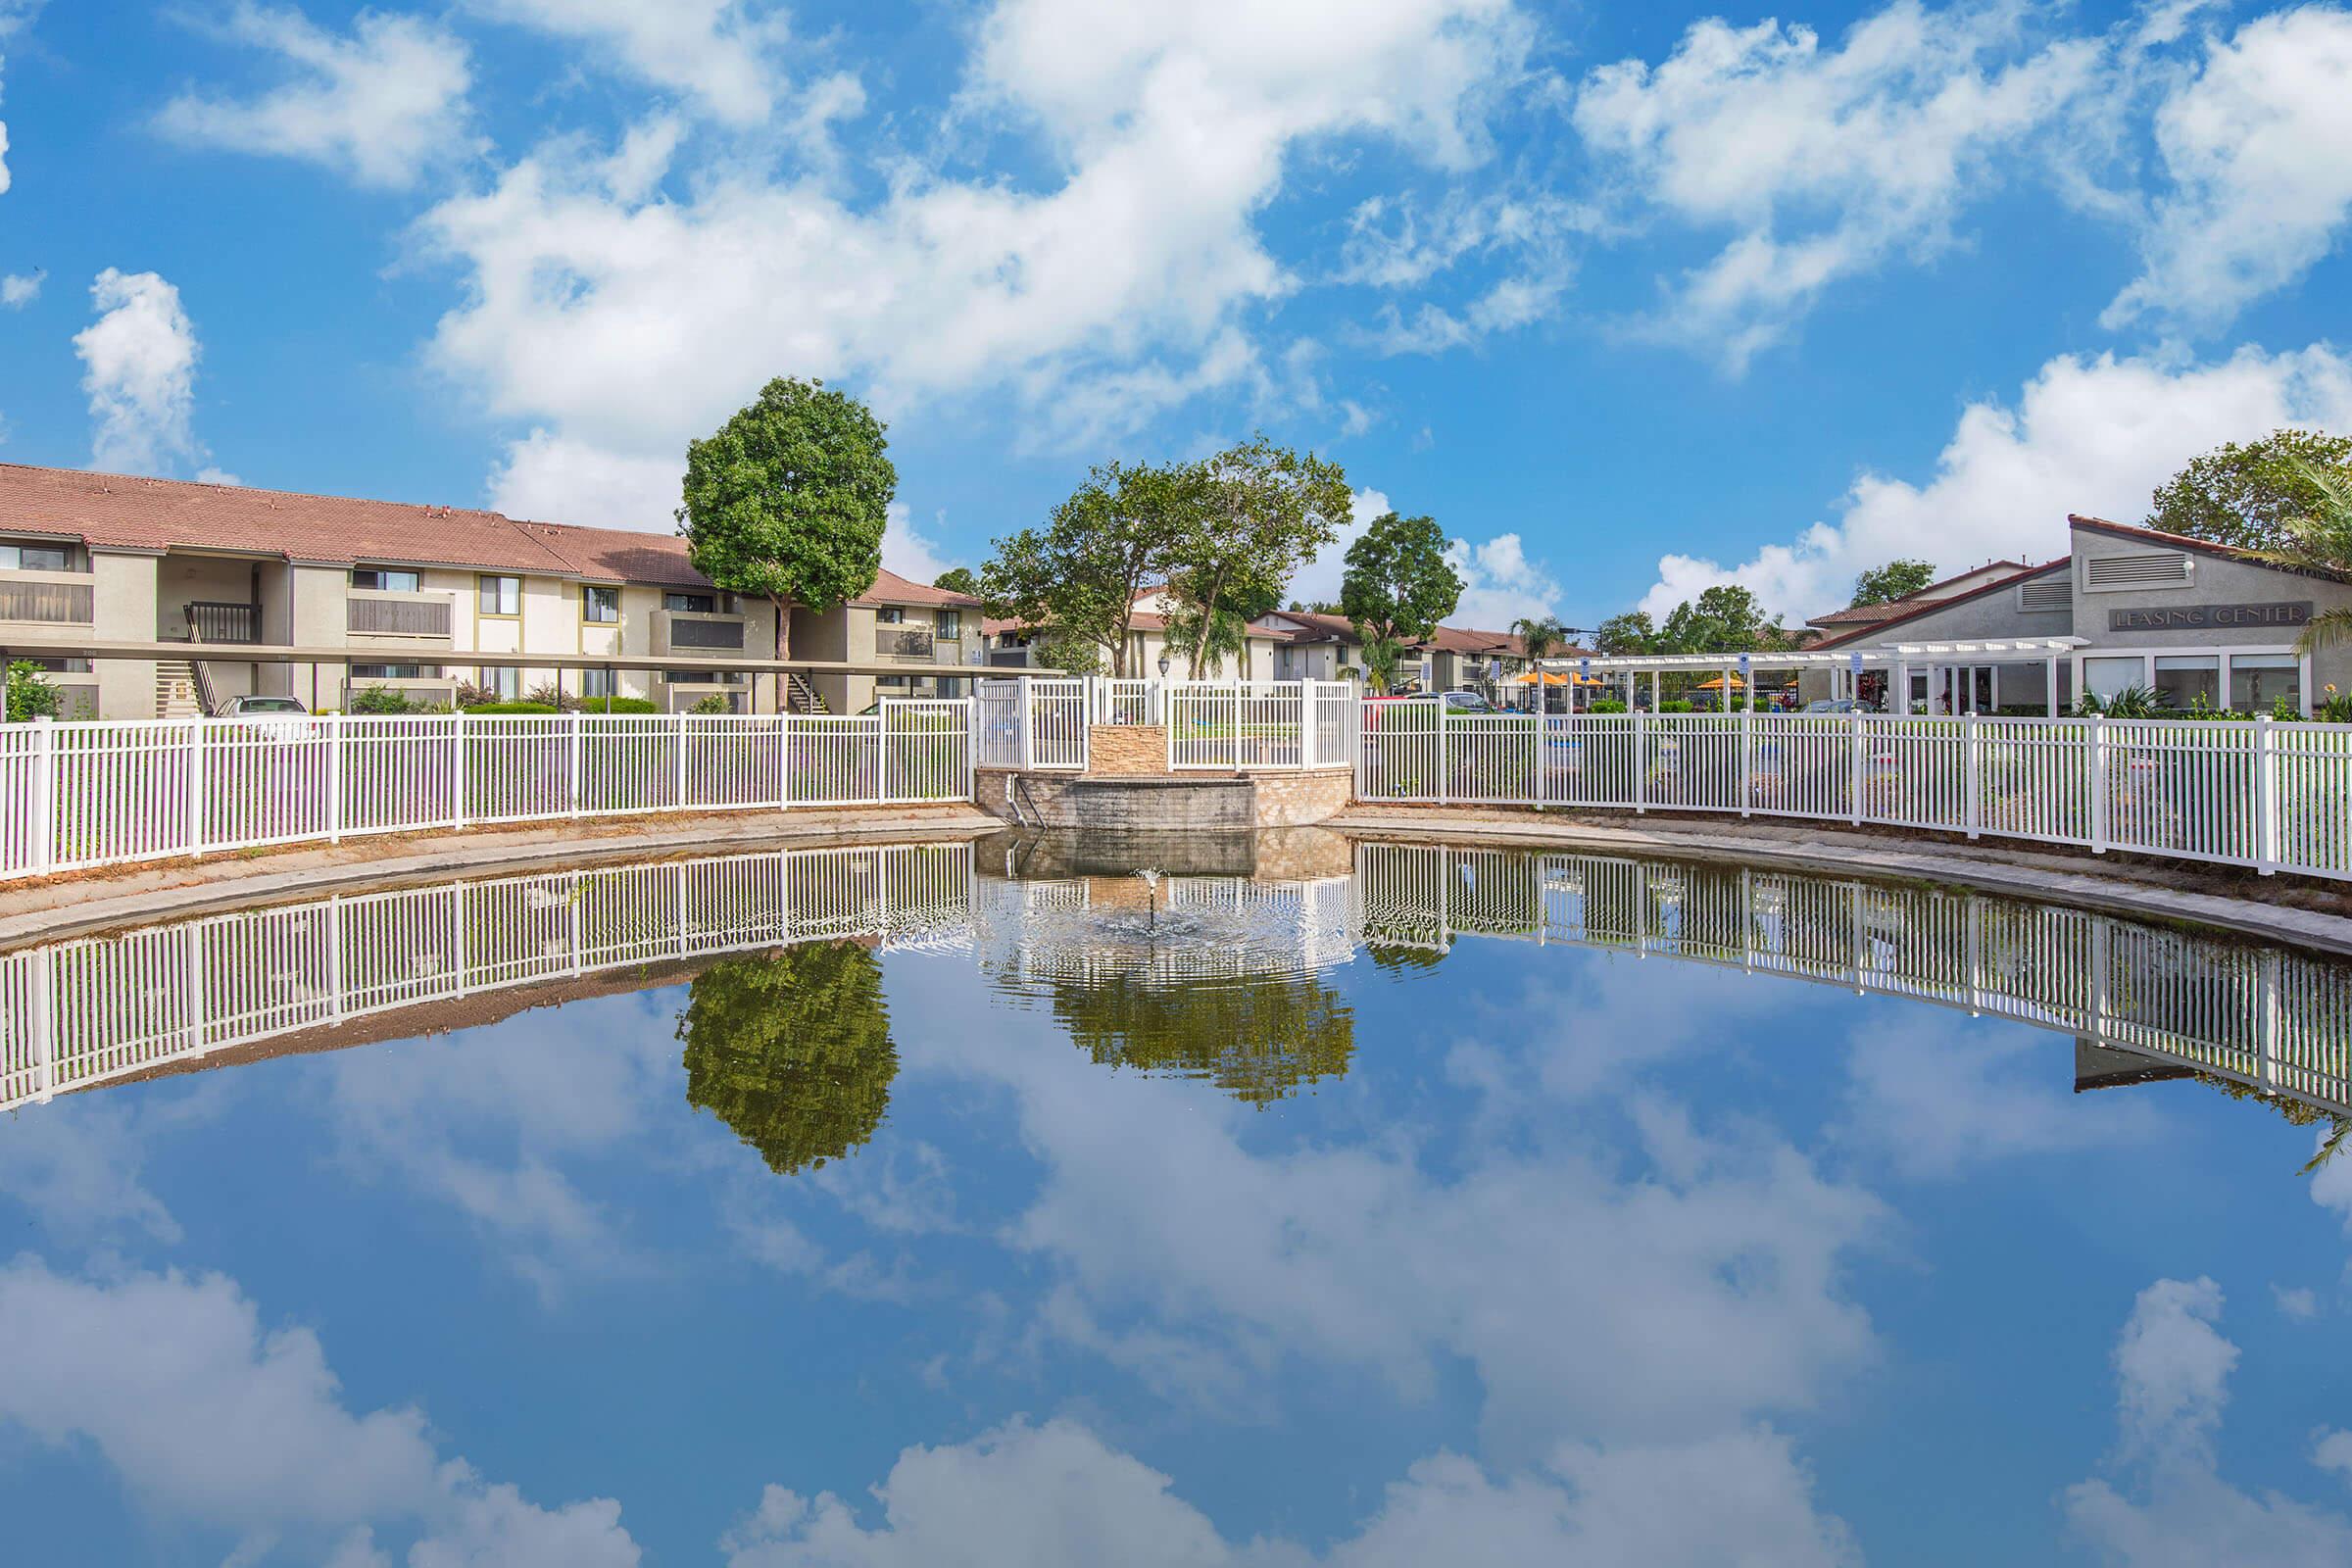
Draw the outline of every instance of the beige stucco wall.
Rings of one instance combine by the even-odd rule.
[[[156,638],[157,617],[158,561],[156,557],[100,553],[92,555],[93,637],[98,640],[150,641]],[[157,716],[155,694],[156,664],[145,660],[107,660],[95,662],[101,715],[107,718],[151,718]]]

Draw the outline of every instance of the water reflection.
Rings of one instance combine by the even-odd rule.
[[[1355,1050],[1355,1013],[1321,976],[1361,955],[1397,972],[1439,963],[1462,937],[1570,944],[1845,987],[2021,1021],[2078,1037],[2087,1088],[2183,1075],[2272,1101],[2292,1118],[2342,1123],[2352,1112],[2352,969],[2311,955],[2058,907],[1944,890],[1608,857],[1348,841],[1317,833],[1238,846],[1090,846],[1030,839],[770,853],[459,883],[273,907],[19,952],[0,960],[0,1105],[196,1062],[437,1031],[594,990],[694,980],[680,1026],[692,1102],[722,1117],[779,1172],[818,1165],[867,1142],[885,1113],[896,1064],[874,954],[904,947],[965,949],[1003,994],[1042,1004],[1099,1063],[1200,1077],[1255,1105],[1347,1073]]]

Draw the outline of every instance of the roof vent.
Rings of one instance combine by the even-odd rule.
[[[2064,576],[2050,576],[2023,583],[2019,591],[2019,610],[2030,612],[2053,612],[2070,611],[2072,604],[2072,584]]]
[[[2111,590],[2175,585],[2187,582],[2191,572],[2186,555],[2175,552],[2161,552],[2091,558],[2084,561],[2084,584],[2086,588]]]

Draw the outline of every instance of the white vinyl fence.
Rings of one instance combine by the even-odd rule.
[[[1365,703],[1355,794],[1366,801],[1546,806],[1720,812],[2003,836],[2352,879],[2352,726],[2295,722],[1771,714],[1450,715],[1435,701]]]
[[[0,1109],[270,1037],[514,986],[813,940],[870,939],[890,948],[968,941],[973,858],[968,843],[805,850],[514,877],[345,897],[235,913],[0,955]]]
[[[0,727],[0,877],[383,832],[682,809],[742,809],[969,800],[971,716],[963,700],[885,701],[876,715],[341,715],[16,724]]]
[[[1348,765],[1351,756],[1352,714],[1360,706],[1354,686],[1342,682],[1298,681],[1261,683],[1174,682],[1163,688],[1171,770],[1295,769]]]

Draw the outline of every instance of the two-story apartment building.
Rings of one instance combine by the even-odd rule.
[[[45,659],[74,712],[109,717],[173,716],[246,693],[294,695],[318,710],[344,707],[371,686],[447,704],[463,682],[511,699],[550,685],[569,695],[640,697],[676,711],[714,696],[739,710],[773,710],[823,697],[834,711],[856,711],[873,699],[871,680],[828,676],[832,691],[707,665],[734,655],[765,661],[774,647],[772,607],[722,593],[689,564],[684,541],[673,536],[514,519],[497,513],[0,465],[0,658],[13,644],[186,644],[186,657]],[[866,597],[828,613],[795,612],[795,656],[808,659],[871,659],[881,643],[873,628],[918,606],[940,662],[960,662],[958,612],[977,604],[885,574]],[[238,660],[239,646],[334,651],[334,657],[298,662]],[[549,655],[548,664],[479,662],[482,655]],[[645,667],[598,666],[600,656]],[[672,655],[689,667],[660,667]]]

